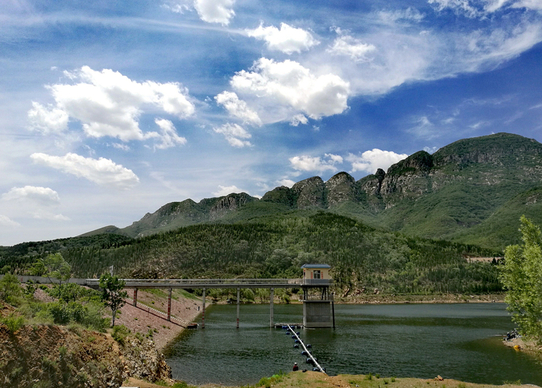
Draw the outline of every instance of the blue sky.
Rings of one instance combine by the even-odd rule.
[[[73,236],[107,225],[126,226],[169,202],[213,197],[243,191],[258,197],[277,186],[287,185],[318,174],[325,180],[344,170],[359,179],[422,149],[432,152],[456,140],[499,132],[516,133],[542,142],[542,0],[319,1],[235,0],[152,0],[108,1],[3,0],[0,6],[0,156],[0,245]]]

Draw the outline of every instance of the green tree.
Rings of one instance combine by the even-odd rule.
[[[110,307],[112,314],[112,327],[116,326],[115,325],[115,320],[117,312],[125,304],[125,300],[128,296],[127,292],[124,290],[125,282],[117,277],[109,274],[105,274],[100,277],[99,285],[102,290],[102,299],[106,306]]]
[[[522,215],[520,231],[522,235],[523,244],[508,246],[505,251],[505,262],[501,269],[500,278],[506,291],[505,301],[508,305],[508,309],[512,314],[512,320],[517,324],[521,334],[541,342],[542,338],[542,238],[540,228]]]
[[[0,281],[0,299],[10,304],[16,304],[19,298],[22,294],[22,289],[19,281],[16,275],[7,273]]]
[[[51,278],[57,279],[61,285],[63,281],[67,281],[71,275],[71,267],[64,259],[61,253],[56,253],[54,254],[50,254],[44,259],[38,258],[29,271],[31,274],[37,276],[47,276],[52,283]]]

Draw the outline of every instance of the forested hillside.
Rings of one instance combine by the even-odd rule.
[[[338,292],[345,293],[377,288],[386,293],[480,293],[500,291],[501,287],[497,279],[496,266],[489,263],[467,263],[466,256],[492,256],[500,253],[468,245],[407,237],[397,233],[378,230],[367,226],[353,219],[326,212],[314,211],[295,211],[275,217],[262,218],[257,222],[231,225],[215,224],[197,225],[133,240],[126,240],[108,247],[93,245],[82,247],[69,246],[60,251],[70,264],[78,277],[97,277],[114,264],[116,274],[129,278],[192,278],[241,277],[246,278],[301,277],[301,265],[307,263],[326,263],[331,265]]]

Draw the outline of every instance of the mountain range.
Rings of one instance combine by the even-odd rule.
[[[269,191],[260,199],[244,193],[233,193],[226,196],[204,199],[196,203],[191,199],[166,204],[153,213],[148,213],[128,227],[108,226],[82,235],[89,236],[105,233],[137,238],[192,225],[210,223],[232,224],[259,221],[285,213],[318,209],[349,217],[373,227],[419,237],[473,244],[492,249],[503,249],[506,245],[520,241],[518,230],[520,216],[524,214],[536,223],[542,223],[542,145],[535,140],[508,133],[499,133],[487,136],[460,140],[444,147],[432,154],[421,150],[385,170],[381,169],[356,181],[348,172],[340,172],[326,181],[317,176],[300,181],[291,187],[281,186]]]

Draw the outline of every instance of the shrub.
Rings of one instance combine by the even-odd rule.
[[[11,274],[6,274],[0,281],[0,300],[4,300],[7,304],[17,304],[19,298],[22,294],[22,290],[18,279],[15,275]]]
[[[112,335],[113,339],[119,343],[119,344],[124,345],[127,337],[130,333],[130,331],[127,327],[123,325],[118,325],[120,326],[114,326]]]
[[[24,327],[24,317],[15,315],[12,312],[10,315],[0,320],[1,322],[7,326],[10,333],[14,333],[19,330],[23,325]]]

